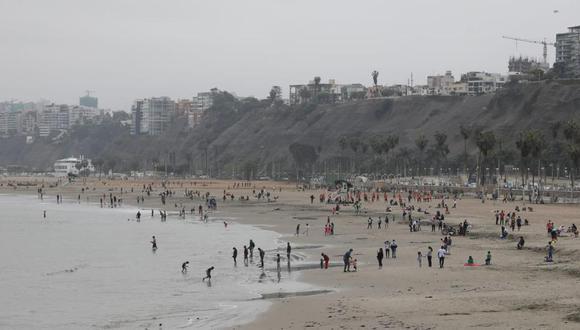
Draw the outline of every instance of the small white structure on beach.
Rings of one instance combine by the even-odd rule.
[[[93,165],[90,159],[81,156],[78,158],[73,157],[57,160],[54,165],[55,176],[68,176],[69,174],[78,176],[81,172],[86,171],[92,174],[95,170]]]

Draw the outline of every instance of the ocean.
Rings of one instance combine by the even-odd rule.
[[[285,257],[284,246],[278,233],[239,223],[219,212],[211,215],[209,223],[202,223],[197,216],[188,215],[185,220],[169,216],[166,222],[161,222],[158,215],[151,217],[149,209],[144,211],[140,222],[135,221],[136,207],[102,208],[93,204],[68,202],[58,205],[54,199],[41,201],[35,196],[0,195],[0,329],[161,329],[185,328],[200,329],[226,328],[250,321],[268,308],[270,302],[260,298],[264,294],[312,290],[311,286],[298,281],[299,274],[288,270],[284,262],[281,272],[276,271],[274,258],[277,247]],[[254,251],[254,263],[245,268],[243,261],[243,245],[247,245],[250,238],[266,252],[266,272],[257,267],[257,250]],[[215,266],[211,283],[202,281],[206,268]],[[234,245],[239,249],[238,264],[235,268],[231,256]],[[189,269],[185,274],[181,272],[181,264],[186,260],[190,262]],[[153,252],[150,241],[155,234],[159,248]],[[225,228],[222,221],[226,221],[230,224]]]

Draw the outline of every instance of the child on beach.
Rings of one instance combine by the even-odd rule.
[[[422,252],[420,251],[418,251],[418,255],[417,258],[418,264],[421,269],[422,266]]]

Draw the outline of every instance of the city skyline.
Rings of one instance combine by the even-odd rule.
[[[134,99],[151,96],[188,97],[215,87],[245,96],[266,97],[272,85],[282,86],[284,97],[288,95],[287,85],[306,82],[314,76],[321,76],[322,80],[335,79],[341,83],[371,83],[370,71],[378,69],[380,84],[406,83],[412,72],[416,84],[424,84],[427,75],[444,74],[448,69],[457,74],[468,71],[506,72],[509,55],[541,58],[542,46],[519,43],[502,39],[501,35],[511,35],[523,38],[554,41],[555,35],[580,22],[574,16],[580,5],[573,1],[529,1],[470,3],[456,1],[392,4],[375,1],[354,4],[341,1],[296,2],[254,1],[243,3],[221,1],[203,2],[173,1],[159,4],[149,1],[104,1],[89,4],[72,1],[54,1],[49,4],[39,1],[7,1],[0,3],[0,10],[8,14],[0,24],[0,34],[8,51],[0,55],[0,100],[34,101],[46,98],[57,103],[76,104],[86,89],[94,90],[103,108],[129,111]],[[554,49],[549,47],[549,63],[554,62]]]

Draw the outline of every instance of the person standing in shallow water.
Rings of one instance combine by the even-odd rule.
[[[253,258],[253,251],[255,247],[255,244],[252,239],[250,239],[249,246],[250,258]]]
[[[291,243],[287,242],[287,246],[286,250],[287,254],[287,258],[288,262],[290,260],[291,252],[292,249],[290,244]]]
[[[233,247],[233,253],[232,257],[234,261],[234,266],[238,265],[237,264],[237,257],[238,253],[237,248]]]
[[[264,266],[264,262],[265,252],[260,248],[258,248],[260,260],[260,267],[263,268]]]
[[[152,236],[152,242],[151,240],[152,248],[152,249],[156,250],[157,248],[157,244],[155,236]]]
[[[243,249],[244,257],[244,262],[245,266],[248,266],[248,248],[244,245]]]
[[[212,266],[206,270],[206,276],[201,280],[204,281],[206,280],[204,279],[208,279],[208,281],[211,281],[211,273],[214,269],[214,266]]]
[[[182,263],[182,273],[186,273],[187,272],[187,268],[189,264],[189,261],[185,261],[187,262]]]

